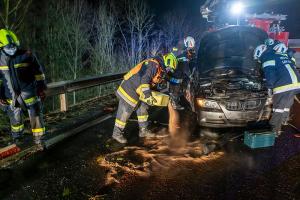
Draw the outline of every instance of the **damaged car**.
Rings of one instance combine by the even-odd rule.
[[[219,128],[234,127],[244,127],[250,122],[254,122],[268,119],[271,113],[271,109],[261,67],[257,62],[253,60],[253,50],[268,37],[267,33],[260,29],[248,26],[233,26],[208,33],[202,37],[198,53],[197,64],[186,93],[186,97],[197,116],[198,125],[205,127]]]

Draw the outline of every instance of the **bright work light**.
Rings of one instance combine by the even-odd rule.
[[[242,2],[237,2],[233,3],[230,10],[233,15],[240,15],[244,10],[244,6]]]

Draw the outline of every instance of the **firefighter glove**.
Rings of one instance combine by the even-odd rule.
[[[37,94],[40,98],[42,102],[45,100],[46,96],[45,90],[42,88],[38,88],[37,90]]]
[[[271,98],[272,98],[273,94],[273,93],[272,89],[268,89],[268,97]]]
[[[3,105],[9,105],[8,101],[4,99],[0,99],[0,104]]]
[[[145,101],[148,105],[153,106],[155,102],[156,103],[157,102],[155,98],[152,96],[147,97],[149,98],[145,98]]]

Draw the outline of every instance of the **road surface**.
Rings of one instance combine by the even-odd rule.
[[[129,140],[128,146],[124,148],[110,140],[114,120],[110,119],[98,126],[89,129],[61,144],[26,161],[15,169],[4,170],[0,171],[0,199],[15,200],[47,199],[51,200],[60,199],[158,199],[253,199],[300,199],[300,140],[293,137],[292,130],[288,129],[276,142],[274,147],[264,149],[252,150],[243,145],[243,140],[239,138],[222,145],[217,145],[215,150],[210,154],[203,156],[207,147],[207,139],[197,137],[196,133],[187,142],[185,139],[173,141],[165,134],[166,125],[154,124],[152,129],[161,136],[152,140],[138,140],[136,122],[131,122],[127,131]],[[155,113],[152,120],[167,123],[167,113],[164,109]],[[243,130],[227,130],[228,135],[239,135]],[[213,140],[208,142],[216,144]]]

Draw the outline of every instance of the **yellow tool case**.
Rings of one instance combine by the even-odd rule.
[[[156,91],[151,91],[152,96],[156,99],[156,102],[153,104],[156,106],[167,107],[170,99],[169,95],[167,95],[163,93]],[[140,100],[145,102],[143,97],[142,96],[141,94]]]

